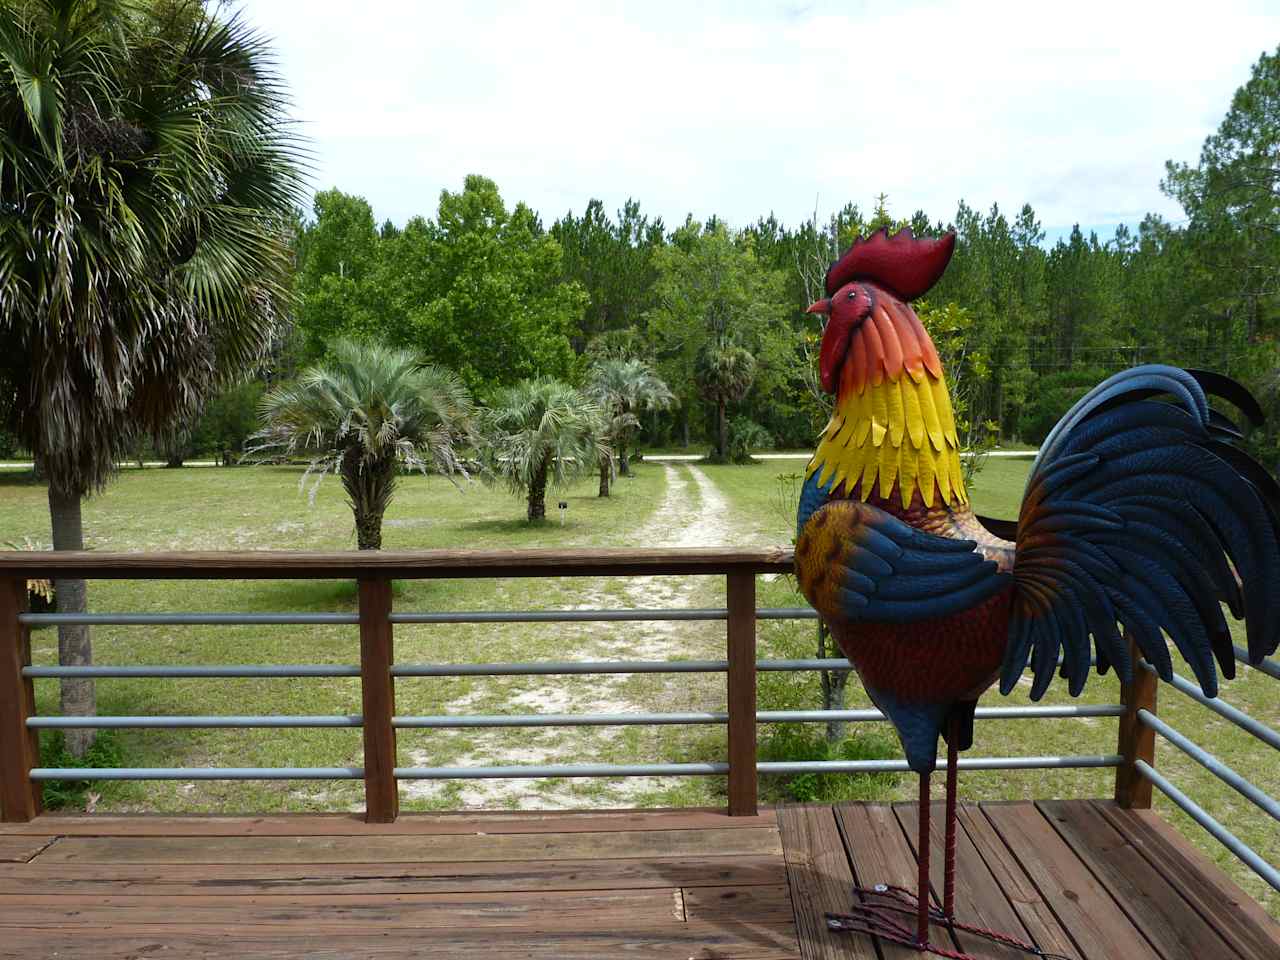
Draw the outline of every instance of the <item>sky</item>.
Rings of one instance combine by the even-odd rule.
[[[738,2],[432,2],[428,0],[245,0],[232,6],[274,40],[280,67],[294,98],[296,118],[314,153],[313,189],[336,188],[366,197],[379,220],[434,215],[441,189],[459,190],[467,173],[481,173],[496,181],[508,206],[524,200],[548,223],[598,197],[611,212],[631,197],[670,226],[715,215],[739,227],[771,212],[790,225],[854,202],[869,211],[882,191],[895,217],[923,209],[935,220],[951,220],[960,199],[985,212],[994,202],[1011,214],[1031,202],[1052,241],[1078,223],[1108,238],[1117,223],[1135,225],[1149,211],[1178,222],[1183,211],[1158,189],[1166,160],[1194,162],[1260,55],[1280,43],[1280,0],[1053,2]]]

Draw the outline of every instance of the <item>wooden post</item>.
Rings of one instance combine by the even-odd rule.
[[[366,821],[373,823],[392,823],[398,816],[398,787],[394,772],[396,760],[396,739],[392,721],[394,714],[394,680],[391,674],[393,655],[392,625],[389,619],[391,608],[391,581],[387,579],[359,579],[358,584],[363,719],[364,775],[366,798]]]
[[[1157,710],[1157,677],[1138,665],[1142,655],[1133,638],[1127,638],[1133,670],[1133,682],[1121,685],[1121,701],[1126,710],[1119,718],[1118,753],[1124,758],[1116,773],[1115,800],[1120,807],[1128,809],[1149,809],[1152,805],[1152,783],[1137,771],[1133,763],[1140,759],[1154,767],[1155,732],[1140,721],[1137,714],[1139,709],[1145,709],[1154,714]]]
[[[36,713],[33,680],[22,676],[22,668],[31,664],[29,628],[18,620],[19,615],[27,611],[27,582],[25,578],[0,578],[0,819],[6,822],[26,822],[38,815],[43,807],[41,786],[30,778],[30,770],[39,764],[38,732],[27,728],[26,719]]]
[[[728,612],[727,645],[728,670],[727,683],[728,731],[728,815],[733,816],[754,816],[757,812],[758,789],[757,780],[756,691],[755,574],[734,572],[727,575],[727,606]]]

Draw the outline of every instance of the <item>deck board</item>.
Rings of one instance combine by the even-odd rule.
[[[897,960],[922,956],[914,950],[826,929],[824,913],[850,910],[853,882],[915,885],[915,808],[909,805],[789,806],[754,817],[733,818],[707,811],[409,816],[392,825],[366,825],[351,817],[186,818],[54,817],[0,828],[0,957],[118,958],[151,956],[271,958],[275,960],[495,956],[544,960],[632,957],[715,960]],[[1032,939],[1042,949],[1079,960],[1179,960],[1184,957],[1264,960],[1280,956],[1280,926],[1156,816],[1096,801],[964,805],[960,811],[958,918]],[[932,940],[987,960],[1013,960],[1009,951],[935,925]],[[940,893],[942,818],[935,807],[933,895]]]

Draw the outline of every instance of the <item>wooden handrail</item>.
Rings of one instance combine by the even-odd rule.
[[[789,547],[747,549],[727,548],[695,548],[461,551],[455,550],[310,552],[284,551],[226,551],[141,553],[0,551],[0,577],[63,577],[97,579],[327,579],[382,577],[401,579],[642,575],[689,575],[787,573],[793,569],[793,553]]]

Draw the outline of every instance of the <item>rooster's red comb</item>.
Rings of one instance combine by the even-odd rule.
[[[826,293],[829,297],[852,280],[865,280],[883,287],[906,302],[921,296],[933,286],[944,272],[954,251],[955,233],[950,232],[939,238],[916,239],[908,227],[890,237],[886,229],[882,228],[869,236],[858,240],[828,270],[825,280]]]

